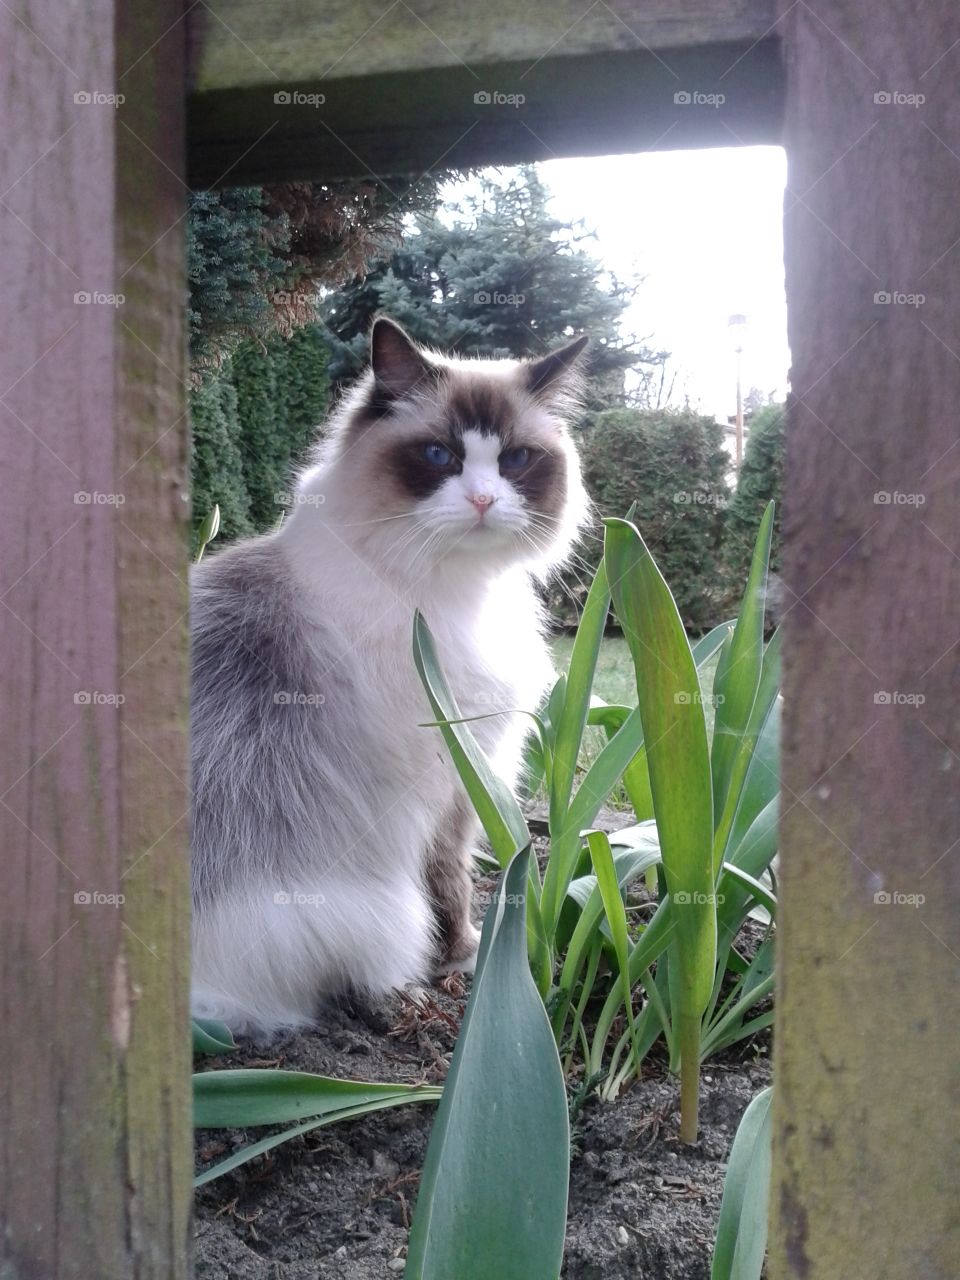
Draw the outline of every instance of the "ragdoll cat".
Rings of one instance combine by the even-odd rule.
[[[299,478],[292,510],[279,531],[242,541],[204,559],[192,578],[193,1012],[222,1020],[239,1032],[262,1034],[311,1022],[322,995],[356,989],[376,996],[474,962],[478,935],[470,919],[470,851],[478,826],[437,728],[412,659],[413,618],[419,607],[432,631],[445,674],[465,716],[536,706],[552,676],[533,580],[563,559],[587,510],[575,448],[565,426],[585,337],[532,361],[457,359],[419,349],[395,323],[381,317],[372,327],[370,368],[342,402],[312,465]],[[479,720],[472,729],[502,777],[515,782],[528,721],[516,713]]]

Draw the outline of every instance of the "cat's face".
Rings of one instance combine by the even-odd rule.
[[[369,478],[363,489],[367,520],[380,520],[395,540],[419,551],[422,558],[488,555],[491,559],[548,562],[562,556],[582,516],[585,504],[576,451],[562,419],[585,338],[534,362],[451,360],[420,351],[397,325],[381,318],[372,331],[371,368],[341,430],[340,460]]]

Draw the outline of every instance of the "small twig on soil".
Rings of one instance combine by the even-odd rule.
[[[466,989],[464,975],[456,970],[443,976],[438,983],[439,989],[452,998],[461,999],[465,997]]]
[[[255,1210],[250,1214],[244,1214],[237,1209],[239,1197],[235,1197],[234,1199],[224,1204],[216,1213],[217,1217],[228,1215],[247,1225],[251,1225],[263,1215],[263,1208]]]

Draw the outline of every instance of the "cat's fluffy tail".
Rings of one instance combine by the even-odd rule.
[[[245,896],[225,896],[194,911],[192,1016],[223,1021],[237,1034],[263,1037],[312,1024],[321,997],[356,990],[376,997],[425,980],[432,970],[436,949],[434,918],[421,887],[408,880],[350,887],[326,877],[319,887],[267,887]]]

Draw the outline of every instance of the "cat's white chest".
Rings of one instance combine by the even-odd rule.
[[[516,778],[523,742],[532,725],[528,713],[536,711],[553,675],[548,647],[541,633],[535,602],[513,589],[504,600],[495,593],[485,609],[467,623],[453,618],[440,625],[435,636],[440,662],[463,717],[473,717],[469,728],[501,777],[512,783]]]

